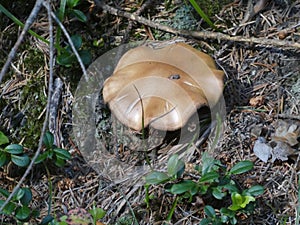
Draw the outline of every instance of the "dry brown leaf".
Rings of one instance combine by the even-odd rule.
[[[257,97],[253,97],[249,100],[249,104],[254,107],[260,106],[264,103],[264,99],[263,96],[255,96]]]
[[[273,148],[271,152],[272,156],[272,160],[270,161],[274,162],[277,159],[284,161],[288,160],[288,156],[289,156],[296,152],[290,147],[290,145],[284,142],[278,141],[275,142],[276,146],[274,147]]]
[[[284,142],[290,145],[291,146],[293,146],[299,143],[297,139],[300,137],[300,127],[299,123],[287,122],[282,120],[278,120],[275,129],[275,133],[272,137],[272,140],[275,141],[279,141]]]
[[[112,76],[105,81],[103,91],[104,102],[108,102],[111,110],[114,114],[123,124],[135,130],[140,130],[143,128],[142,123],[142,118],[144,118],[144,127],[151,125],[153,128],[161,130],[175,130],[185,125],[189,118],[200,107],[205,105],[212,107],[218,102],[223,90],[223,72],[216,69],[214,62],[211,57],[183,43],[176,43],[163,48],[154,49],[146,46],[141,46],[128,51],[120,60]]]

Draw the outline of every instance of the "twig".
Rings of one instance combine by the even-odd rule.
[[[124,38],[123,36],[122,44],[127,42],[127,41],[129,37],[129,33],[131,30],[133,26],[133,20],[129,20],[129,23],[125,31]],[[153,0],[148,0],[135,12],[134,13],[135,15],[139,15],[150,5]]]
[[[38,148],[25,172],[24,173],[22,177],[11,193],[5,201],[0,208],[0,213],[4,208],[9,202],[12,198],[17,192],[24,181],[33,167],[34,164],[42,148],[43,142],[43,137],[47,128],[50,105],[51,96],[52,92],[53,74],[53,56],[54,52],[53,33],[53,28],[50,15],[51,9],[49,1],[47,4],[43,2],[43,5],[47,8],[48,12],[49,22],[50,26],[49,27],[50,48],[49,65],[49,79],[47,107],[47,111],[45,116],[45,120],[44,120],[40,138],[39,141]],[[39,10],[36,11],[35,6],[33,10],[35,12],[35,16],[38,14]],[[38,2],[42,3],[42,1],[41,0],[37,0],[36,4],[38,4]]]
[[[30,27],[34,21],[41,7],[43,0],[37,0],[26,22],[22,31],[15,44],[11,50],[5,63],[3,67],[2,68],[0,75],[0,83],[1,83],[3,79],[5,74],[9,67],[16,54],[17,50],[22,42],[24,38]]]
[[[78,52],[75,47],[69,34],[64,26],[61,22],[57,17],[54,12],[51,12],[51,15],[59,26],[63,32],[67,39],[70,46],[78,61],[83,72],[84,77],[87,78],[87,72],[85,67],[82,61]]]
[[[112,7],[105,4],[101,1],[95,0],[94,1],[97,7],[101,8],[106,11],[113,15],[120,16],[133,20],[150,27],[174,34],[180,36],[199,39],[215,39],[219,41],[222,40],[238,42],[247,42],[250,44],[257,44],[267,46],[279,47],[283,47],[293,49],[300,49],[300,43],[293,42],[289,41],[270,39],[264,38],[246,37],[238,36],[232,36],[225,34],[217,32],[205,31],[194,31],[180,30],[174,29],[168,26],[157,23],[136,15],[129,13],[123,11]]]
[[[57,131],[56,129],[57,121],[58,110],[61,97],[62,90],[63,84],[62,80],[58,77],[57,77],[54,82],[54,90],[51,99],[51,107],[49,113],[49,130],[56,138],[55,137],[55,142],[54,144],[58,146],[58,140],[59,142]]]

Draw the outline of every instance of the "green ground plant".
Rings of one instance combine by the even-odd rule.
[[[92,209],[88,211],[84,209],[79,208],[72,210],[69,211],[68,214],[62,216],[56,220],[57,219],[46,220],[42,221],[41,225],[47,225],[45,224],[54,225],[79,225],[77,224],[85,225],[89,225],[91,224],[96,225],[98,220],[102,219],[106,214],[106,212],[101,208],[95,207],[95,204]]]
[[[76,9],[80,2],[80,0],[61,0],[60,2],[60,6],[57,12],[56,13],[58,17],[58,19],[62,22],[66,20],[67,18],[72,17],[80,21],[81,22],[87,22],[87,18],[84,13],[80,10]],[[67,44],[66,47],[58,49],[58,52],[57,63],[64,66],[69,67],[70,67],[76,63],[77,61],[75,54],[72,51],[71,47]],[[72,35],[74,36],[71,36],[72,41],[82,60],[85,65],[89,65],[91,63],[92,57],[90,51],[86,50],[82,48],[82,40],[81,36],[77,35]],[[61,38],[61,33],[62,31],[60,27],[57,28],[56,39],[56,46],[60,46]]]
[[[56,14],[60,22],[64,23],[63,22],[68,19],[73,18],[81,22],[87,22],[87,18],[84,13],[80,10],[76,8],[80,4],[81,0],[61,0],[59,9],[57,10]],[[77,60],[69,45],[63,47],[61,43],[62,37],[62,29],[58,26],[57,28],[55,45],[54,45],[57,51],[57,63],[62,66],[69,67],[75,64]],[[82,39],[79,35],[75,35],[71,37],[71,38],[80,56],[82,61],[86,65],[90,65],[92,58],[90,51],[86,50],[82,48]],[[4,13],[7,17],[11,19],[15,24],[23,28],[24,24],[15,16],[6,9],[5,7],[0,4],[0,12]],[[49,45],[49,41],[44,38],[33,31],[29,30],[30,34],[43,42]]]
[[[3,214],[7,216],[10,216],[16,220],[18,224],[28,221],[35,218],[39,216],[39,211],[35,209],[30,208],[29,205],[32,200],[32,193],[30,188],[26,187],[21,187],[17,192],[4,208],[0,215]],[[54,144],[54,137],[52,133],[46,132],[43,138],[44,152],[39,156],[35,162],[35,164],[43,163],[45,167],[48,174],[49,187],[50,197],[52,194],[52,184],[50,179],[50,175],[49,171],[47,167],[48,163],[54,163],[58,167],[63,167],[65,164],[71,157],[70,153],[67,150],[59,148]],[[27,167],[31,159],[27,152],[24,151],[24,147],[18,144],[9,144],[9,139],[4,133],[0,131],[0,168],[3,168],[5,172],[5,167],[10,163],[12,163],[19,167]],[[0,201],[0,207],[4,204],[6,198],[10,195],[9,191],[3,188],[0,188],[0,197],[3,197]],[[97,217],[98,213],[96,210],[92,211]],[[50,198],[49,203],[49,207],[51,207],[51,197]]]
[[[206,216],[200,223],[200,225],[213,224],[213,225],[224,224],[237,224],[238,220],[237,215],[241,213],[249,214],[253,213],[256,197],[260,195],[264,192],[264,188],[260,185],[256,185],[244,190],[240,189],[238,184],[232,179],[232,175],[237,175],[245,173],[249,171],[253,168],[253,162],[245,160],[238,163],[229,170],[224,166],[222,165],[220,161],[215,159],[205,152],[202,157],[202,165],[195,167],[196,171],[200,174],[200,178],[196,181],[182,178],[182,176],[185,170],[185,163],[176,155],[171,156],[167,165],[167,172],[153,171],[148,174],[145,178],[146,184],[146,197],[145,201],[149,207],[151,199],[149,195],[149,186],[154,185],[163,184],[165,191],[175,195],[176,196],[170,211],[166,220],[170,221],[178,203],[185,199],[192,203],[193,196],[198,195],[216,200],[230,200],[231,205],[215,209],[212,205],[206,205],[204,208],[204,212]]]

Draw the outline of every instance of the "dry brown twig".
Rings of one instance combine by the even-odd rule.
[[[247,42],[250,44],[256,44],[266,46],[279,47],[283,47],[287,49],[300,49],[300,43],[293,42],[289,41],[270,39],[264,38],[246,37],[240,36],[232,36],[218,32],[206,31],[194,31],[180,30],[174,29],[168,26],[157,23],[140,16],[123,11],[110,6],[98,0],[94,0],[96,6],[113,15],[121,16],[140,23],[153,28],[174,34],[180,36],[193,38],[200,39],[215,39],[219,41],[222,40],[238,42]]]
[[[122,41],[122,43],[126,43],[124,42],[128,41],[129,36],[129,32],[132,30],[133,24],[133,20],[130,20],[125,32],[124,37]],[[147,0],[134,14],[138,16],[148,7],[149,7],[153,0]]]

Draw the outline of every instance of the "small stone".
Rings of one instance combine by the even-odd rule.
[[[266,163],[271,155],[272,149],[266,142],[265,138],[261,137],[259,137],[256,141],[254,145],[254,146],[253,150],[255,155],[261,160]]]

